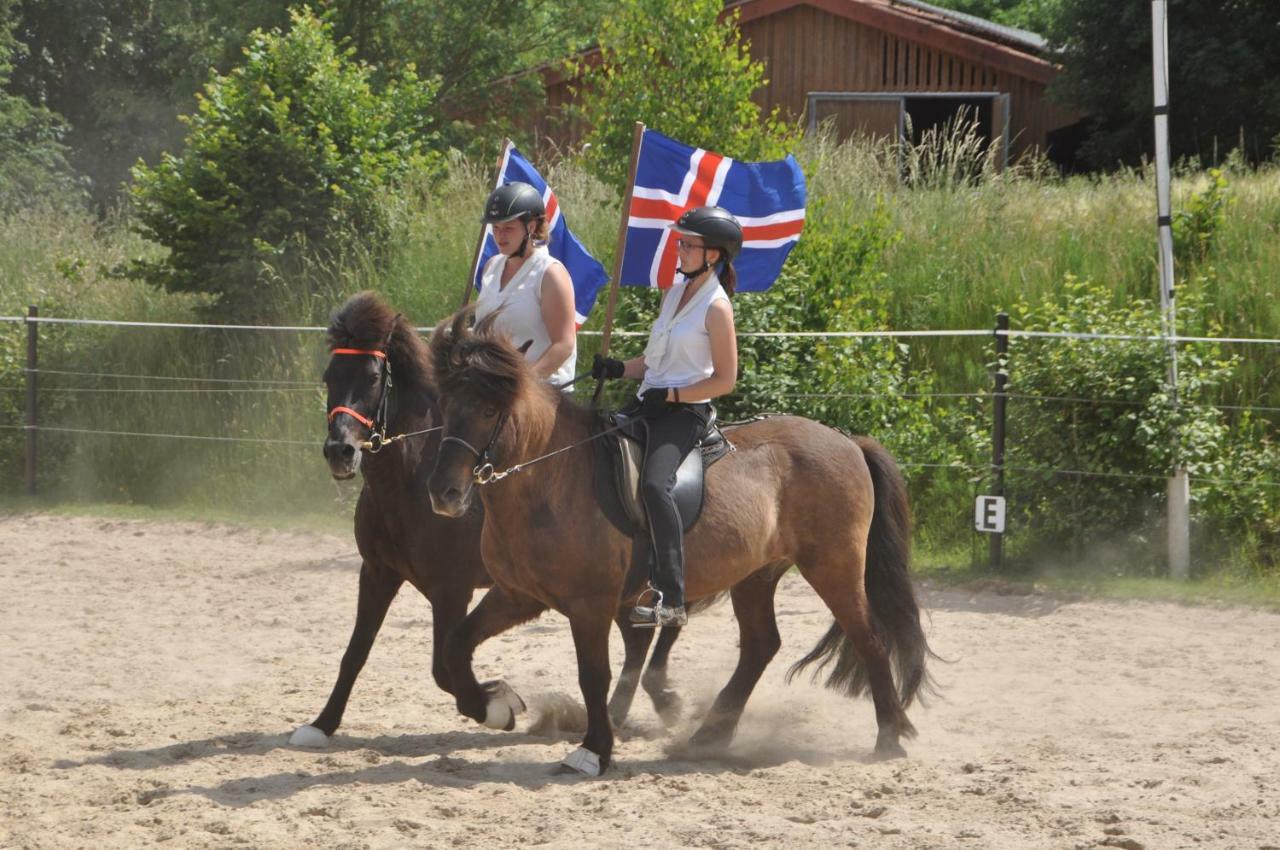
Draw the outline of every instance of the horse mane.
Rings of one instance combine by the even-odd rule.
[[[501,411],[519,411],[528,432],[539,431],[550,427],[549,417],[558,409],[580,412],[585,418],[588,414],[564,398],[563,394],[535,376],[524,356],[496,326],[497,313],[490,314],[469,328],[474,309],[468,306],[441,322],[434,331],[429,344],[433,372],[442,395],[464,394]],[[532,421],[540,411],[549,411],[548,416],[541,421]]]
[[[435,390],[431,379],[430,358],[427,346],[407,318],[396,312],[375,292],[364,291],[352,296],[332,314],[327,333],[329,348],[349,348],[385,350],[393,369],[394,381],[402,388],[415,390],[434,398]]]

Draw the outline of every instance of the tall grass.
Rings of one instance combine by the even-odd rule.
[[[913,147],[809,138],[797,153],[809,180],[811,227],[855,227],[883,207],[898,235],[882,261],[885,313],[874,324],[901,329],[989,328],[1000,308],[1058,299],[1067,275],[1107,284],[1117,304],[1157,297],[1153,173],[1143,168],[1103,176],[1059,178],[1034,159],[997,170],[992,152],[963,124],[939,128]],[[41,368],[68,371],[296,382],[296,386],[147,381],[47,374],[41,376],[41,423],[74,428],[297,440],[311,445],[220,444],[181,440],[41,433],[42,488],[53,497],[278,511],[343,513],[349,509],[356,487],[331,482],[318,455],[325,422],[319,379],[326,355],[321,334],[118,329],[43,325],[41,329]],[[375,288],[419,325],[431,325],[455,308],[467,283],[492,165],[457,157],[442,180],[415,179],[385,199],[393,228],[390,244],[288,272],[290,310],[298,324],[320,324],[348,293]],[[129,260],[157,251],[129,233],[126,214],[101,221],[79,211],[47,207],[0,219],[0,314],[15,315],[36,302],[46,316],[192,321],[202,303],[196,298],[165,293],[111,273]],[[1180,268],[1180,285],[1205,290],[1223,335],[1280,338],[1280,167],[1230,170],[1227,213],[1207,258]],[[571,226],[608,269],[612,269],[620,199],[572,158],[542,164]],[[989,386],[990,340],[963,339],[913,342],[910,367],[933,372],[938,392],[973,393]],[[1228,402],[1280,407],[1280,348],[1240,347],[1243,379]],[[20,425],[24,327],[0,323],[0,424]],[[0,430],[0,492],[17,493],[21,486],[21,431]],[[1205,175],[1182,172],[1175,185],[1175,209],[1206,186]],[[146,387],[220,392],[67,392],[70,388],[124,390]],[[629,316],[638,327],[651,308],[632,295]],[[978,489],[959,474],[951,490]],[[601,326],[603,297],[587,327]],[[637,343],[620,341],[620,351],[638,354]],[[741,298],[788,298],[783,291]],[[582,363],[596,344],[584,337]],[[928,506],[940,518],[949,506]],[[955,508],[959,528],[966,505]]]

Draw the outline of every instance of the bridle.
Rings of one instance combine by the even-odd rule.
[[[361,442],[360,448],[375,454],[394,442],[440,430],[444,426],[436,426],[387,438],[387,411],[389,392],[393,385],[391,366],[385,350],[378,349],[335,348],[331,350],[331,355],[364,356],[372,356],[380,360],[379,373],[381,388],[379,400],[372,418],[367,417],[358,411],[348,406],[336,406],[328,411],[328,421],[332,422],[339,414],[346,414],[360,422],[369,432],[369,439]]]
[[[488,441],[483,450],[478,450],[464,439],[453,435],[445,435],[441,441],[441,450],[446,443],[454,442],[458,444],[467,450],[475,457],[477,462],[472,471],[473,479],[480,484],[486,484],[503,476],[498,475],[495,471],[491,457],[491,452],[496,443],[498,437],[508,418],[508,414],[504,411],[497,419]]]

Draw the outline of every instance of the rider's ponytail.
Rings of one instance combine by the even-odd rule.
[[[732,298],[736,288],[736,273],[731,260],[725,260],[721,265],[721,270],[718,276],[722,287],[727,295]]]

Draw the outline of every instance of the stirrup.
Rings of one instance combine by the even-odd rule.
[[[633,627],[642,628],[661,628],[669,626],[683,626],[687,624],[688,618],[685,606],[668,606],[663,603],[663,593],[651,585],[646,592],[652,592],[656,597],[653,606],[641,605],[634,606],[629,618]]]

